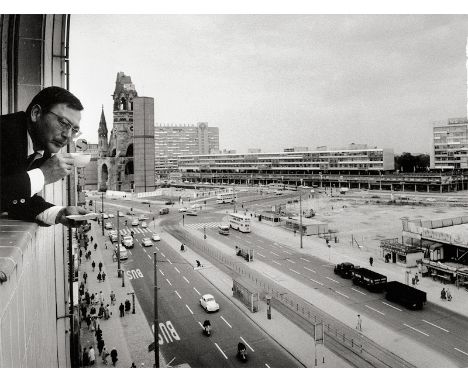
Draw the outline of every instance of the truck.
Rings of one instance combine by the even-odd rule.
[[[346,262],[342,262],[344,263],[337,264],[334,268],[334,273],[342,277],[343,278],[351,278],[353,274],[352,272],[355,268],[355,267],[352,263]]]
[[[353,284],[358,285],[363,287],[371,292],[380,292],[384,291],[387,281],[387,277],[383,275],[373,271],[366,268],[354,268],[352,271],[352,280]]]
[[[426,292],[420,290],[410,286],[397,281],[391,281],[387,282],[386,289],[386,293],[385,298],[389,301],[398,303],[404,306],[409,309],[415,310],[422,309],[427,300]]]

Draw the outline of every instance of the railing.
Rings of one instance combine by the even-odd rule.
[[[360,358],[370,367],[414,367],[411,364],[367,338],[355,330],[350,328],[300,297],[254,270],[250,268],[238,259],[227,255],[208,244],[204,241],[196,238],[185,230],[177,226],[167,226],[166,230],[176,238],[204,256],[216,261],[226,268],[236,276],[243,276],[260,289],[262,299],[266,293],[271,295],[275,301],[307,322],[311,328],[316,323],[324,323],[325,335],[328,339],[339,345]]]

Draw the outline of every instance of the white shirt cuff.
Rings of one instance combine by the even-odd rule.
[[[27,172],[28,175],[30,179],[31,197],[42,190],[44,186],[45,181],[44,176],[42,172],[43,171],[38,168],[37,168]]]
[[[56,225],[55,221],[58,213],[65,207],[61,206],[54,206],[47,209],[41,213],[36,216],[36,219],[46,224],[51,225]]]

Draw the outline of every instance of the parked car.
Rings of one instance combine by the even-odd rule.
[[[133,237],[129,235],[122,237],[122,244],[127,248],[133,248],[134,244],[133,239]]]
[[[118,236],[115,234],[114,234],[110,236],[110,240],[112,243],[116,243],[118,240]]]
[[[144,220],[141,224],[141,228],[147,228],[148,226],[146,222]]]
[[[353,271],[355,267],[352,263],[346,262],[342,262],[344,263],[337,264],[334,269],[334,273],[344,278],[351,278],[353,275]]]
[[[159,235],[157,234],[153,234],[152,236],[152,240],[155,241],[160,241],[161,239]]]
[[[181,209],[180,207],[178,211],[181,212],[186,212],[187,210],[187,208],[185,207],[181,207]]]
[[[187,215],[193,216],[197,216],[198,214],[198,212],[196,210],[192,209],[188,209],[186,212]]]
[[[112,229],[113,227],[111,222],[106,222],[105,225],[105,229]]]
[[[120,260],[124,260],[128,259],[128,253],[126,249],[123,245],[119,244],[121,245],[118,244],[120,253],[119,254]],[[117,255],[117,244],[116,247],[114,250],[114,256],[116,259]]]
[[[125,215],[124,216],[123,212],[119,211],[118,214],[119,217],[124,217]]]
[[[114,214],[110,213],[111,214],[108,214],[109,219],[110,218],[114,218],[115,217]]]
[[[117,231],[115,230],[110,230],[108,233],[109,238],[114,235],[117,236]]]
[[[153,245],[153,244],[150,238],[144,237],[142,240],[142,244],[144,247],[148,247]]]
[[[103,214],[103,218],[106,219],[110,218],[109,217],[107,214]]]
[[[139,223],[138,219],[134,219],[134,221],[133,219],[131,225],[134,226],[138,226],[139,224]]]
[[[148,216],[143,214],[141,216],[140,214],[139,220],[141,221],[149,219],[148,218]]]
[[[214,312],[219,311],[219,305],[211,294],[204,294],[200,299],[200,304],[205,311],[210,312]]]

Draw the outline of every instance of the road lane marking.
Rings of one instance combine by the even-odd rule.
[[[348,299],[350,298],[346,295],[338,291],[335,291],[336,293]]]
[[[181,299],[181,298],[180,294],[176,291],[175,292],[180,299]]]
[[[147,255],[150,260],[152,259],[152,258],[148,253]]]
[[[161,251],[160,254],[164,257],[166,257]]]
[[[288,268],[289,270],[297,274],[301,275],[301,273],[297,271],[290,268]]]
[[[170,285],[172,286],[171,282],[166,278],[166,280],[169,284]]]
[[[165,276],[162,270],[159,269],[159,272],[163,275],[161,276]]]
[[[275,242],[273,242],[273,245],[279,246],[281,245]]]
[[[426,323],[442,330],[448,333],[449,333],[449,330],[443,328],[430,322],[423,319],[422,321],[426,322]]]
[[[202,323],[198,321],[199,324],[202,329],[204,330],[204,328],[202,324],[200,324]]]
[[[354,288],[350,288],[353,290],[356,292],[357,292],[363,295],[365,295],[367,294]]]
[[[269,368],[271,367],[266,363],[265,364],[267,368]]]
[[[392,308],[401,312],[402,310],[392,305],[385,302],[382,302],[383,304]]]
[[[282,265],[278,262],[273,260],[271,261],[277,264],[278,265]]]
[[[259,249],[265,250],[265,248],[259,245],[258,244],[258,248],[261,248]]]
[[[254,350],[247,342],[243,337],[240,337],[240,338],[251,351],[254,352]]]
[[[187,277],[183,276],[184,280],[188,283],[190,283],[188,279],[185,278]]]
[[[187,309],[189,310],[192,315],[194,314],[192,310],[191,310],[187,304],[186,305]]]
[[[264,258],[266,257],[266,256],[262,254],[257,252],[258,255]]]
[[[299,258],[302,260],[310,263],[311,261],[307,259],[303,258]]]
[[[147,252],[145,248],[142,248],[145,253]]]
[[[223,316],[220,316],[220,317],[232,330],[232,326],[225,320]]]
[[[201,294],[194,286],[193,288],[196,292],[198,295],[202,295]]]
[[[278,257],[280,256],[278,254],[274,252],[269,252],[272,254]]]
[[[172,265],[172,263],[170,259],[168,257],[167,261]]]
[[[289,259],[284,259],[287,261],[291,263],[295,264],[295,262]]]
[[[174,267],[174,268],[180,275],[180,272],[177,267]]]
[[[404,326],[408,326],[407,327],[412,329],[424,335],[429,337],[429,334],[423,332],[419,330],[404,323],[403,324]]]
[[[305,269],[311,272],[316,273],[316,271],[312,269],[305,267],[304,266]]]
[[[365,305],[366,307],[382,315],[386,315],[382,312],[378,311],[378,310],[367,305]]]
[[[328,279],[333,282],[338,283],[340,282],[329,277],[325,277]]]
[[[465,352],[457,348],[453,348],[456,350],[468,356],[468,353]]]
[[[217,343],[214,343],[215,345],[221,353],[225,358],[225,359],[229,359],[228,358],[225,354],[221,349]]]
[[[310,280],[322,286],[324,286],[324,284],[318,281],[311,278]]]

